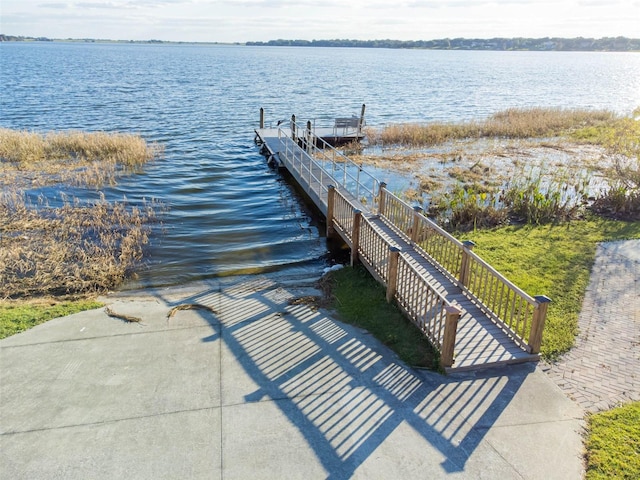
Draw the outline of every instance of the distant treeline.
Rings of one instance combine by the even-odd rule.
[[[249,46],[292,46],[315,47],[348,47],[373,48],[418,49],[457,50],[511,50],[556,51],[609,51],[613,52],[640,51],[640,39],[622,37],[586,38],[582,37],[572,38],[545,37],[546,38],[508,38],[474,39],[460,38],[448,39],[407,41],[397,40],[356,40],[344,39],[322,40],[289,40],[281,39],[264,42],[245,42]],[[176,43],[192,43],[190,42],[176,42],[157,40],[102,40],[86,38],[82,39],[52,39],[45,37],[35,37],[15,36],[0,34],[0,42],[9,41],[33,41],[46,42],[57,41],[98,42],[171,44]],[[193,42],[217,44],[219,42]],[[242,45],[237,42],[233,45]]]
[[[607,37],[598,39],[581,37],[573,38],[508,38],[474,39],[459,38],[449,39],[408,41],[394,40],[351,40],[345,39],[323,40],[273,40],[266,42],[247,42],[246,45],[255,46],[295,46],[318,47],[349,47],[372,48],[419,49],[460,50],[523,50],[546,51],[640,51],[640,39],[634,39],[623,37]]]
[[[60,39],[54,39],[43,37],[15,36],[0,34],[0,42],[69,42],[92,43],[123,43],[146,44],[221,44],[218,42],[186,42],[166,41],[153,39],[147,40],[118,40],[102,39],[86,38],[76,39],[72,38]],[[244,45],[236,42],[237,43],[223,43],[226,45]]]
[[[31,37],[15,36],[0,34],[0,42],[15,41],[54,41],[50,39],[45,37]]]

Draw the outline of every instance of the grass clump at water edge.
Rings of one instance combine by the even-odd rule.
[[[630,480],[640,478],[640,402],[633,402],[605,412],[590,415],[587,419],[588,423],[587,429],[588,433],[585,444],[586,450],[586,480],[598,480],[621,479]]]
[[[337,311],[339,318],[347,323],[363,328],[373,335],[380,341],[394,350],[403,361],[409,365],[437,370],[439,365],[438,353],[415,326],[408,321],[397,307],[386,302],[385,289],[371,277],[363,266],[352,267],[348,267],[329,273],[323,281],[323,287],[327,293],[333,308]]]

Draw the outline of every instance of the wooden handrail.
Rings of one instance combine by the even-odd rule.
[[[387,301],[395,300],[404,313],[441,353],[441,366],[450,367],[454,361],[454,350],[458,318],[462,312],[452,306],[448,301],[403,255],[401,250],[384,238],[373,226],[369,218],[365,216],[337,189],[332,189],[334,212],[333,219],[334,227],[344,232],[348,230],[352,249],[351,256],[352,266],[356,259],[361,261],[376,279],[386,287],[386,295]],[[348,229],[346,219],[348,211],[352,219]],[[338,211],[345,212],[338,215]]]
[[[375,203],[381,219],[407,241],[413,249],[459,286],[467,296],[529,352],[539,353],[548,301],[545,297],[532,297],[510,281],[473,251],[472,244],[461,242],[425,216],[420,208],[410,206],[395,195],[373,177],[313,133],[308,125],[301,140],[292,117],[291,135],[280,127],[277,132],[285,147],[284,155],[311,185],[317,183],[319,192],[327,194],[327,230],[337,229],[352,249],[351,263],[361,260],[377,279],[388,288],[387,298],[396,298],[401,305],[403,282],[397,282],[396,270],[405,269],[399,252],[386,252],[392,246],[377,233],[364,214],[360,213],[366,206],[359,201],[362,188],[371,200],[371,211],[375,213]],[[327,161],[334,172],[341,163],[343,176],[340,180],[324,170]],[[338,188],[330,188],[324,183],[326,178],[354,196],[353,200],[348,199]],[[425,332],[435,343],[441,342],[442,323],[437,334]],[[374,180],[371,187],[361,183],[361,174]],[[358,169],[355,178],[347,171],[347,166]],[[406,314],[413,319],[409,306],[405,305]],[[295,138],[303,142],[305,149],[299,148]],[[350,182],[355,182],[355,191],[350,190]],[[320,179],[313,173],[316,168],[319,173]],[[427,281],[428,288],[435,291]],[[316,145],[324,146],[323,151]]]
[[[541,340],[540,324],[544,324],[546,313],[546,306],[542,306],[539,299],[532,297],[510,281],[473,251],[471,244],[461,242],[422,214],[421,209],[412,207],[382,186],[380,196],[381,214],[386,223],[407,239],[419,253],[453,281],[484,311],[507,331],[527,350],[533,353],[539,352]],[[442,239],[435,243],[435,238]],[[529,306],[524,306],[523,301]]]

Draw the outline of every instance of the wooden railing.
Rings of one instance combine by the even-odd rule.
[[[457,328],[457,322],[461,312],[450,304],[443,296],[434,290],[429,282],[408,261],[401,253],[398,258],[398,276],[395,298],[403,311],[430,340],[433,345],[440,350],[442,366],[451,366]]]
[[[440,317],[452,306],[447,303],[434,303],[430,300],[415,299],[419,290],[406,290],[424,282],[428,285],[422,289],[436,292],[427,281],[399,259],[395,267],[388,251],[394,245],[388,245],[362,213],[364,209],[381,217],[386,224],[411,243],[414,249],[452,281],[489,316],[530,353],[539,353],[549,299],[543,296],[531,297],[516,286],[473,252],[473,242],[461,242],[423,215],[420,208],[410,206],[387,190],[386,186],[314,134],[309,126],[300,135],[293,120],[290,133],[280,127],[279,136],[285,145],[284,156],[309,184],[327,203],[327,230],[337,228],[351,248],[351,264],[360,259],[381,282],[392,286],[393,296],[405,312],[433,342],[445,351],[450,346],[443,341],[441,322],[432,319],[432,312],[439,312]],[[356,200],[348,200],[337,187],[351,194]],[[398,274],[404,275],[402,282],[396,283]],[[409,307],[409,300],[417,302],[416,306]],[[428,328],[423,318],[430,318]]]
[[[407,261],[398,247],[386,239],[369,218],[359,211],[335,186],[329,187],[327,223],[340,231],[343,237],[350,243],[352,255],[352,264],[357,260],[361,261],[375,278],[386,287],[388,301],[396,300],[400,308],[440,352],[440,362],[443,367],[450,367],[453,363],[453,359],[457,325],[461,312],[447,301],[420,272]]]
[[[341,194],[335,196],[335,186],[330,184],[329,189],[327,215],[327,236],[333,234],[331,230],[336,228],[341,231],[342,236],[350,247],[352,247],[352,239],[353,225],[355,217],[356,207]]]
[[[488,315],[504,328],[519,343],[530,353],[539,353],[543,328],[549,299],[543,296],[533,298],[516,286],[472,251],[474,244],[470,242],[461,242],[423,215],[420,208],[411,207],[387,190],[383,184],[380,192],[379,213],[386,223],[412,243],[416,251],[452,280]]]

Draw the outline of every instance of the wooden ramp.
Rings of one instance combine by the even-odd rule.
[[[317,148],[318,139],[292,139],[289,129],[256,129],[256,140],[266,158],[274,164],[288,171],[327,220],[328,229],[340,236],[352,248],[352,258],[362,262],[377,280],[387,287],[387,298],[396,300],[398,304],[441,352],[443,366],[449,371],[456,371],[538,360],[539,345],[532,345],[523,338],[538,335],[537,330],[542,328],[546,311],[546,301],[538,302],[508,283],[508,287],[493,285],[493,272],[487,273],[479,267],[474,254],[465,246],[441,231],[415,209],[404,204],[358,166],[327,145]],[[511,315],[511,319],[504,320],[489,308],[492,302],[494,309]],[[430,247],[435,232],[439,235],[438,247]],[[452,261],[457,272],[452,272],[443,267]],[[473,292],[484,288],[484,294],[478,295]],[[515,288],[517,295],[509,294],[511,287]],[[455,252],[441,257],[444,250]],[[425,249],[434,249],[434,258]],[[477,282],[484,277],[484,287]],[[402,265],[398,274],[398,257]],[[443,241],[453,242],[454,248]]]

